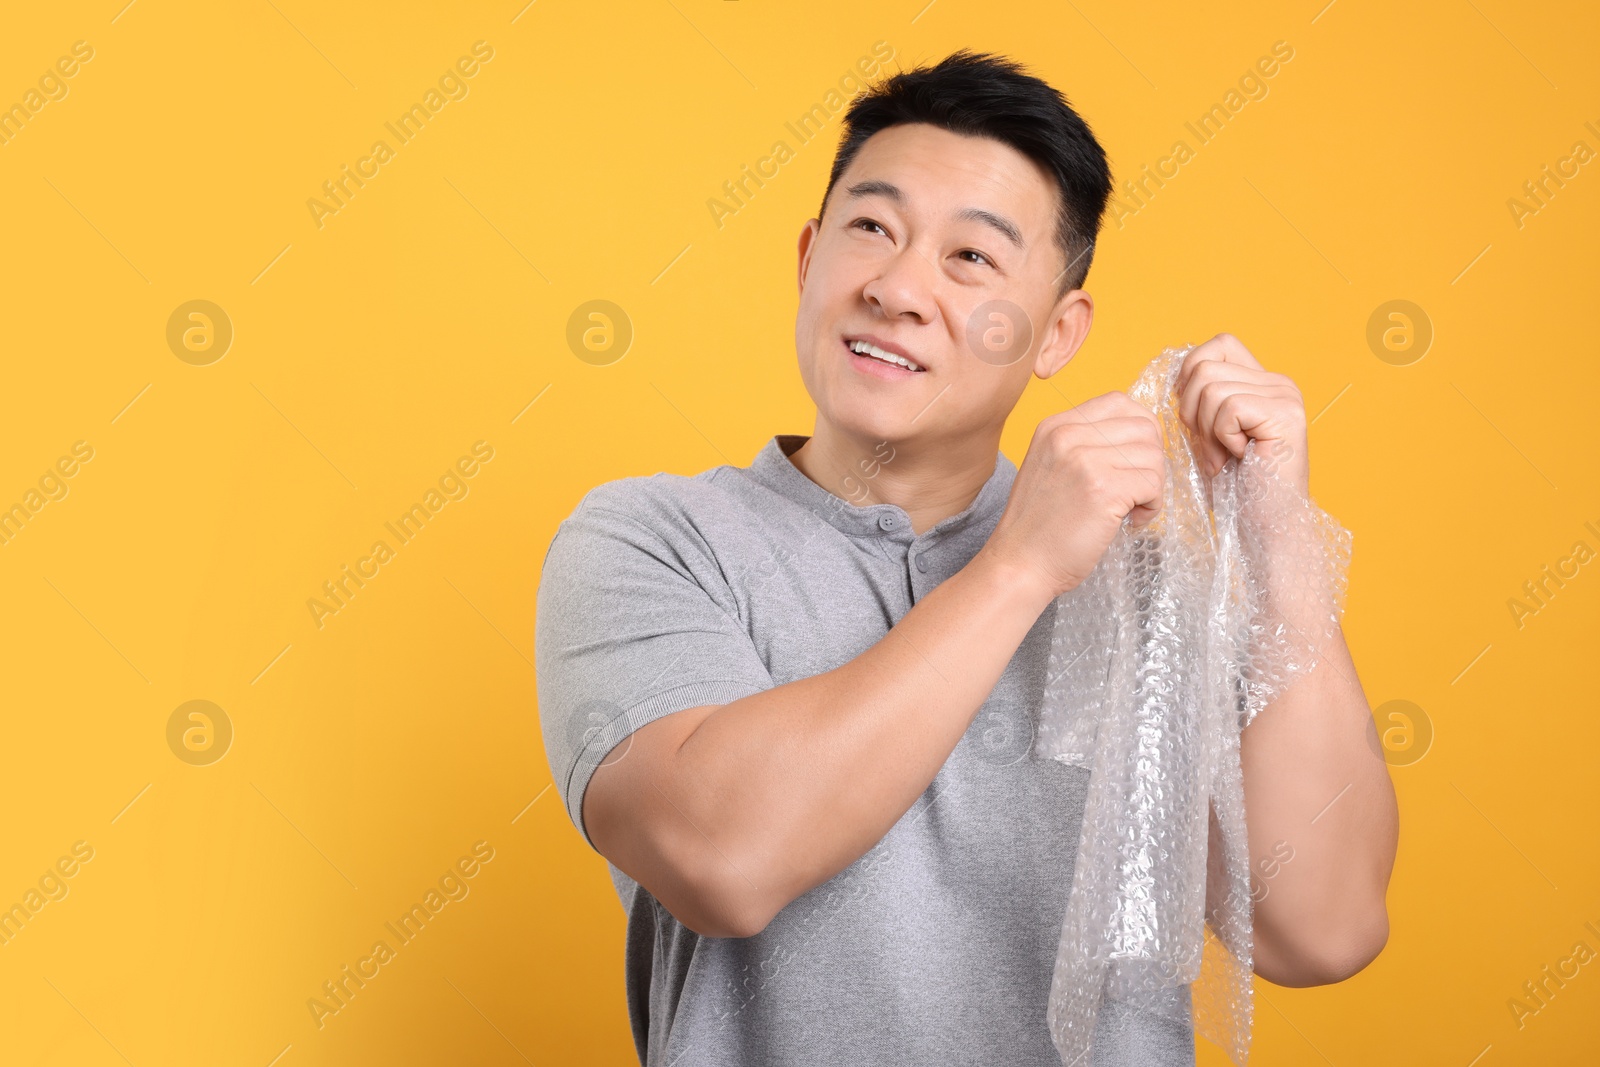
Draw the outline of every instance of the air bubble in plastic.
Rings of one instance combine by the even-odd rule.
[[[1060,598],[1033,754],[1091,769],[1074,878],[1061,929],[1046,1015],[1053,1040],[1066,1067],[1089,1067],[1097,1020],[1107,1003],[1181,1018],[1244,1067],[1248,1058],[1252,1012],[1251,886],[1239,752],[1241,731],[1268,703],[1316,666],[1320,649],[1337,637],[1352,537],[1286,477],[1285,452],[1263,453],[1253,440],[1212,478],[1199,468],[1173,385],[1190,346],[1166,349],[1142,372],[1128,394],[1156,414],[1164,438],[1167,472],[1161,511],[1143,528],[1125,522],[1087,580]]]

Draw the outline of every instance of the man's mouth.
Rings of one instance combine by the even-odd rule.
[[[927,369],[907,358],[881,348],[869,342],[861,340],[846,340],[844,343],[849,351],[858,356],[912,372],[923,372]]]

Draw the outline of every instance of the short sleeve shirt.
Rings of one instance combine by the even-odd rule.
[[[867,854],[785,906],[760,933],[748,938],[703,938],[680,923],[643,887],[607,861],[626,916],[625,988],[640,1064],[735,1067],[837,1064],[1062,1066],[1045,1023],[1048,995],[1079,837],[1089,771],[1031,755],[1054,618],[1053,602],[1033,625],[966,732],[924,793]],[[594,487],[559,525],[543,562],[537,602],[535,651],[541,727],[551,771],[572,822],[592,848],[581,814],[584,791],[599,761],[642,725],[686,708],[719,704],[840,667],[878,642],[917,601],[973,559],[1003,512],[1017,468],[1002,452],[971,506],[916,535],[902,507],[871,502],[871,464],[830,490],[806,477],[788,458],[807,438],[777,434],[745,468],[726,464],[691,477],[663,473],[622,479]],[[1107,1009],[1097,1027],[1093,1066],[1194,1064],[1193,1026],[1129,1009]],[[1190,1014],[1186,988],[1174,991],[1178,1018]]]

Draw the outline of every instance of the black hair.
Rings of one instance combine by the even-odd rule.
[[[935,65],[901,72],[866,90],[849,108],[818,218],[822,217],[835,184],[868,138],[887,127],[922,122],[962,135],[986,137],[1008,145],[1041,166],[1057,184],[1056,242],[1066,265],[1056,296],[1081,287],[1093,258],[1093,250],[1113,184],[1105,153],[1085,121],[1075,112],[1063,94],[1007,58],[962,49]]]

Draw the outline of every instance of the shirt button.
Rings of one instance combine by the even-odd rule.
[[[923,556],[920,555],[915,558],[915,566],[919,572],[926,572],[927,568],[927,565]]]
[[[884,530],[890,530],[897,524],[897,520],[895,516],[886,514],[880,517],[879,522],[880,528]]]

